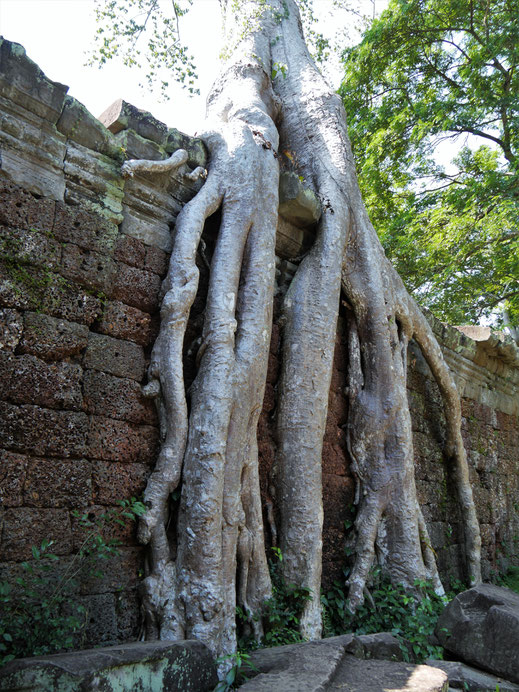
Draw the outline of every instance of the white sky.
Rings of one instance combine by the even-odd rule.
[[[69,94],[84,104],[96,118],[119,97],[136,106],[149,111],[158,119],[189,134],[194,134],[203,121],[206,95],[218,71],[218,57],[220,50],[220,16],[218,0],[196,0],[187,16],[183,18],[182,35],[192,52],[199,70],[201,97],[191,97],[177,85],[171,85],[171,101],[161,102],[156,94],[145,93],[138,85],[141,78],[137,71],[111,61],[100,70],[96,67],[86,67],[87,53],[94,45],[93,38],[95,33],[94,0],[0,0],[0,33],[5,38],[22,44],[30,57],[50,79],[69,85]],[[315,0],[316,12],[326,24],[333,0]],[[372,0],[354,0],[353,4],[361,6],[371,13]],[[376,0],[377,13],[387,5],[386,0]]]

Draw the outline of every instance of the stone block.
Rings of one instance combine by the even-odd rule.
[[[6,307],[37,311],[71,321],[87,324],[91,324],[101,312],[101,301],[80,287],[66,280],[60,275],[42,268],[34,267],[21,267],[20,271],[13,273],[12,267],[0,260],[0,307]]]
[[[78,101],[67,94],[60,117],[57,123],[57,129],[70,140],[87,148],[112,158],[123,160],[123,153],[117,144],[111,132]]]
[[[108,418],[92,415],[88,441],[89,456],[94,459],[127,462],[142,462],[150,465],[155,462],[158,449],[158,430],[150,426],[138,426]]]
[[[119,547],[117,553],[105,559],[97,560],[95,567],[97,574],[83,575],[81,582],[81,594],[106,594],[137,587],[139,579],[139,572],[142,567],[143,548],[139,547]]]
[[[141,617],[140,601],[136,589],[116,593],[116,599],[117,630],[120,641],[137,641],[140,627]]]
[[[0,402],[0,446],[9,450],[27,452],[35,456],[80,457],[85,455],[88,425],[88,419],[85,413],[51,410],[29,405],[18,406]]]
[[[65,509],[37,509],[21,507],[7,509],[3,516],[3,526],[1,548],[0,552],[5,560],[23,561],[32,557],[31,547],[34,545],[39,547],[44,539],[51,539],[55,542],[52,548],[52,552],[57,555],[68,555],[72,549],[72,539],[69,515]]]
[[[5,400],[8,396],[10,388],[15,359],[14,354],[8,351],[4,351],[0,350],[0,400]]]
[[[142,347],[132,342],[90,332],[88,339],[88,344],[84,358],[84,367],[139,381],[144,377],[145,361]]]
[[[93,496],[96,503],[103,505],[114,505],[119,500],[126,498],[139,496],[144,491],[150,471],[146,465],[141,463],[124,463],[109,461],[94,461],[92,466],[93,476]]]
[[[186,150],[188,154],[188,159],[187,163],[189,167],[193,169],[199,166],[206,167],[208,158],[207,150],[205,144],[201,139],[187,135],[174,128],[168,129],[168,137],[166,145],[166,152],[172,153],[181,147]]]
[[[442,645],[451,653],[468,663],[487,670],[514,682],[519,682],[519,662],[516,656],[509,653],[519,651],[519,595],[507,589],[489,584],[482,584],[459,594],[448,604],[440,616],[435,632]]]
[[[115,595],[111,593],[98,594],[85,596],[80,599],[80,603],[84,606],[87,612],[87,621],[85,633],[85,645],[102,644],[109,645],[114,644],[118,641],[117,624],[117,619],[115,611]]]
[[[23,322],[21,313],[15,309],[5,308],[0,310],[0,350],[13,351],[18,345],[23,329]]]
[[[106,692],[130,692],[134,690],[181,690],[185,692],[211,692],[218,682],[214,660],[208,648],[200,641],[183,641],[139,642],[45,657],[21,659],[9,663],[2,671],[0,679],[0,690],[18,689],[31,690],[46,690],[57,689],[69,692],[76,690],[102,690]],[[90,611],[94,613],[105,608],[108,613],[114,612],[108,600],[98,599],[97,603],[90,601]],[[113,622],[108,619],[104,625],[112,632]],[[98,621],[101,628],[103,620],[100,615]]]
[[[37,197],[21,187],[5,179],[0,179],[0,195],[2,202],[0,209],[0,224],[12,228],[43,231],[48,234],[52,231],[55,207],[55,200]]]
[[[106,218],[98,214],[88,211],[81,207],[73,206],[57,202],[53,228],[53,234],[60,242],[72,243],[84,249],[95,251],[109,256],[113,251],[118,233],[117,226]]]
[[[146,246],[146,254],[144,268],[159,275],[159,276],[164,277],[167,270],[169,258],[168,254],[159,248],[151,246]]]
[[[106,541],[113,541],[122,546],[134,546],[137,544],[136,535],[136,526],[134,521],[124,518],[122,524],[113,521],[113,516],[119,516],[120,510],[120,506],[113,506],[90,505],[77,508],[78,516],[71,515],[71,520],[73,544],[74,551],[79,550],[85,539],[88,533],[89,529],[84,527],[80,520],[81,517],[85,517],[91,522],[96,523],[100,528],[100,532]],[[120,497],[116,500],[124,499]],[[138,549],[144,551],[142,547]]]
[[[0,226],[0,255],[12,266],[11,273],[22,272],[20,265],[29,265],[44,266],[46,270],[54,270],[59,266],[61,257],[61,246],[57,241],[43,233],[34,230],[9,228],[5,226]]]
[[[99,121],[111,132],[115,134],[127,129],[135,131],[139,136],[152,141],[160,145],[165,144],[168,134],[168,130],[166,125],[152,116],[149,112],[139,109],[122,99],[118,99],[105,110],[99,117]]]
[[[26,476],[27,458],[23,455],[10,453],[4,450],[0,450],[0,507],[17,507],[23,505],[23,490]]]
[[[81,384],[83,371],[79,365],[65,362],[53,363],[49,364],[31,355],[23,355],[17,357],[12,364],[13,370],[8,393],[8,397],[13,403],[24,404],[33,404],[47,408],[74,410],[81,410],[83,406],[83,398]]]
[[[340,476],[344,476],[348,473],[349,467],[349,462],[345,452],[338,443],[325,439],[323,443],[322,462],[323,472],[329,474]]]
[[[126,305],[119,301],[108,301],[105,305],[103,313],[97,327],[97,332],[123,340],[131,341],[142,346],[148,346],[153,343],[158,333],[159,328],[158,319],[152,318],[149,314],[131,306]]]
[[[125,234],[119,234],[116,241],[114,253],[114,258],[130,266],[142,269],[145,265],[146,251],[146,246],[142,241]]]
[[[84,460],[64,460],[35,458],[27,460],[26,469],[26,478],[24,496],[24,505],[30,507],[44,507],[49,508],[68,507],[73,508],[87,504],[91,501],[92,489],[91,474],[91,462]]]
[[[19,345],[18,352],[31,354],[45,360],[59,360],[79,355],[87,347],[88,337],[88,327],[82,324],[52,317],[41,313],[25,312],[23,319],[24,325],[23,337]]]
[[[92,370],[85,372],[83,389],[86,408],[87,412],[140,424],[157,424],[157,418],[153,402],[143,396],[141,387],[136,381],[125,378],[121,378],[97,371]]]
[[[124,303],[150,313],[158,309],[158,300],[161,283],[160,277],[157,274],[132,267],[118,261],[114,274],[111,293],[111,297]]]
[[[80,247],[69,242],[63,246],[60,273],[67,278],[92,291],[109,292],[111,289],[114,266],[112,259],[103,254],[86,249]]]

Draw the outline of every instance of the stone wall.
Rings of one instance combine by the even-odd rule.
[[[119,172],[124,158],[163,158],[181,145],[189,150],[188,169],[206,163],[203,143],[185,136],[119,100],[97,121],[76,101],[66,95],[67,88],[47,79],[18,44],[0,42],[0,449],[0,568],[4,579],[19,575],[22,561],[31,559],[31,546],[51,537],[62,568],[68,565],[80,541],[75,510],[95,518],[122,499],[140,494],[155,460],[159,432],[154,409],[140,391],[158,324],[158,296],[170,249],[174,220],[181,207],[200,187],[182,177],[140,176],[124,181]],[[430,317],[463,398],[463,427],[482,532],[485,577],[519,555],[517,540],[519,533],[519,360],[517,348],[488,333],[478,341]],[[410,345],[409,392],[415,437],[418,491],[443,576],[461,576],[459,517],[451,477],[442,450],[444,422],[438,390],[421,355]],[[343,304],[339,324],[323,454],[325,520],[323,568],[326,585],[340,576],[345,562],[346,525],[351,521],[354,489],[345,442],[347,403],[344,392],[347,357],[344,328],[347,307]],[[142,549],[136,544],[132,525],[115,531],[122,544],[120,554],[105,570],[105,578],[83,582],[80,595],[89,609],[88,641],[110,643],[135,638],[139,629],[137,583],[144,570]],[[294,271],[297,257],[310,243],[317,210],[314,201],[287,173],[284,183],[277,247],[277,308]],[[276,507],[273,477],[275,470],[275,401],[279,364],[280,332],[274,324],[268,380],[258,436],[261,466],[261,484],[268,538],[275,539]],[[201,285],[186,337],[187,380],[196,374],[191,346],[201,329],[207,260],[215,241],[211,219],[205,232],[206,256],[200,259]]]

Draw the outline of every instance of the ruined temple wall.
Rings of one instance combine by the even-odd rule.
[[[201,183],[188,183],[180,177],[140,176],[124,181],[119,168],[125,157],[161,159],[181,145],[188,149],[190,167],[205,164],[203,143],[184,136],[120,101],[104,117],[110,131],[66,93],[66,88],[47,79],[17,44],[0,43],[0,458],[0,575],[12,579],[20,573],[20,562],[31,558],[31,546],[51,537],[64,570],[80,541],[74,510],[94,516],[143,490],[157,454],[158,430],[154,409],[141,393],[152,343],[158,330],[158,295],[170,248],[174,220],[183,203],[193,196]],[[463,396],[463,428],[482,533],[485,577],[519,552],[516,539],[519,534],[519,362],[516,349],[493,336],[478,342],[430,318]],[[418,491],[443,576],[460,577],[461,559],[458,508],[443,451],[444,423],[439,393],[419,352],[411,344],[409,358],[409,393],[414,432]],[[326,584],[341,576],[344,560],[345,523],[350,522],[354,491],[345,438],[347,402],[344,392],[347,364],[344,322],[346,306],[341,306],[323,452],[324,524],[323,572]],[[137,583],[144,570],[143,551],[135,542],[134,527],[116,529],[122,544],[120,556],[106,566],[104,579],[85,581],[80,590],[91,619],[88,637],[92,643],[136,638],[138,630]],[[272,539],[267,516],[276,517],[272,473],[275,469],[275,400],[279,371],[280,329],[275,323],[272,336],[267,387],[258,435],[267,536]],[[308,246],[310,230],[294,227],[284,217],[278,230],[277,307],[295,269],[292,259]],[[196,337],[202,312],[195,304],[186,343]],[[202,291],[206,272],[200,262]],[[210,253],[211,232],[206,237]]]

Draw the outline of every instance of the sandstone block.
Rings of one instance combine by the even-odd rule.
[[[158,298],[161,285],[161,281],[159,276],[151,272],[141,270],[119,262],[116,267],[114,274],[111,295],[113,299],[119,300],[126,304],[137,308],[146,312],[154,312],[158,307]]]
[[[127,462],[142,462],[146,464],[153,464],[156,458],[158,442],[158,430],[150,426],[138,426],[115,420],[98,416],[92,416],[88,440],[89,456],[94,459]]]
[[[466,662],[494,673],[514,682],[519,682],[519,659],[509,653],[519,651],[519,595],[507,589],[489,584],[481,584],[473,588],[459,594],[445,608],[438,621],[436,635],[443,647]]]
[[[0,254],[12,266],[11,273],[24,275],[21,265],[42,265],[46,270],[55,269],[59,266],[61,255],[61,247],[56,240],[38,231],[0,226]]]
[[[118,639],[117,626],[117,619],[115,611],[115,595],[112,593],[104,593],[81,597],[80,601],[87,611],[88,617],[85,635],[86,644],[100,644],[111,645],[117,643]]]
[[[166,125],[152,116],[149,112],[139,109],[122,99],[118,99],[99,116],[99,121],[111,132],[116,134],[122,130],[129,129],[133,130],[142,137],[150,140],[160,145],[165,143],[168,132]]]
[[[88,339],[88,344],[84,358],[84,367],[112,374],[120,377],[124,377],[140,381],[144,374],[145,362],[142,348],[134,343],[90,332]]]
[[[87,346],[88,338],[88,327],[82,324],[52,317],[41,313],[26,312],[23,319],[24,323],[23,337],[19,346],[19,352],[30,354],[46,360],[59,360],[77,355]]]
[[[73,508],[90,502],[92,493],[91,470],[91,463],[85,460],[64,460],[35,458],[27,460],[26,471],[26,478],[24,496],[24,505],[30,507],[45,507],[49,508],[68,507]]]
[[[24,355],[16,358],[12,365],[13,370],[8,393],[8,397],[12,402],[20,404],[34,404],[47,408],[75,410],[81,410],[83,406],[83,400],[81,382],[83,371],[79,365],[65,362],[53,363],[49,364],[31,355]]]
[[[0,403],[0,446],[13,451],[28,452],[35,456],[78,457],[85,456],[88,419],[85,413],[52,410],[30,405],[18,406],[6,403]]]
[[[86,372],[84,378],[84,390],[85,404],[87,412],[140,424],[157,424],[157,419],[153,402],[143,396],[141,387],[135,380],[121,378],[92,370]]]
[[[139,689],[180,690],[187,692],[211,692],[218,682],[213,656],[205,645],[197,641],[161,642],[140,642],[38,658],[21,659],[9,663],[2,671],[0,679],[0,690],[18,689],[35,690],[39,689],[86,690],[101,689],[106,692],[128,692]],[[102,609],[103,605],[110,613],[110,604],[100,599],[98,605]],[[112,623],[106,623],[110,629]]]
[[[97,328],[100,333],[120,339],[134,342],[142,346],[147,346],[153,343],[158,333],[158,320],[154,320],[149,314],[131,306],[126,305],[119,301],[108,301],[105,305],[104,310]]]

